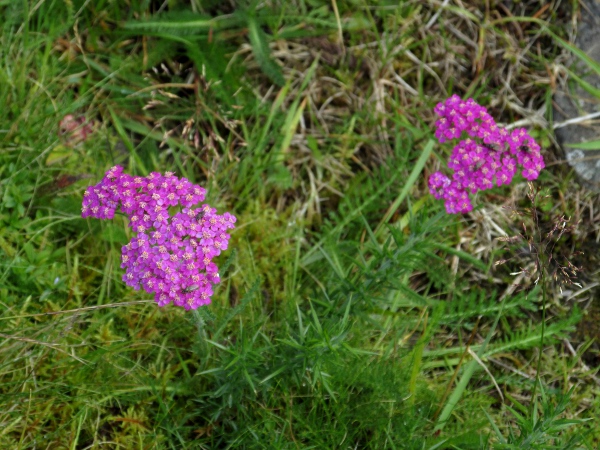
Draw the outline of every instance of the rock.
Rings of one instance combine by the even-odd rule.
[[[581,184],[590,189],[600,192],[600,150],[583,150],[576,147],[566,146],[583,142],[600,140],[600,116],[586,121],[557,128],[555,132],[557,138],[562,147],[567,161],[579,177]],[[583,89],[576,80],[571,79],[566,86],[558,89],[554,96],[553,116],[555,124],[594,113],[600,112],[600,98],[594,96]],[[600,63],[600,0],[581,0],[580,14],[575,45],[593,59]],[[595,88],[600,89],[600,74],[594,72],[584,63],[574,56],[572,69],[577,75]]]

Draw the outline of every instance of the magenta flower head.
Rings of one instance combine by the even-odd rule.
[[[437,199],[444,199],[446,210],[449,214],[464,213],[471,211],[473,207],[469,195],[481,190],[487,190],[494,186],[509,185],[517,171],[517,166],[522,165],[522,176],[528,180],[536,180],[540,172],[545,167],[540,147],[525,129],[521,128],[510,131],[497,125],[485,108],[479,105],[472,99],[464,101],[454,94],[444,102],[437,105],[435,111],[439,117],[435,125],[435,135],[441,143],[448,140],[461,139],[454,148],[448,162],[448,168],[453,171],[450,177],[440,172],[433,173],[429,179],[430,192]]]
[[[233,228],[237,218],[229,213],[218,215],[215,209],[206,204],[193,208],[205,199],[205,189],[169,172],[162,174],[154,172],[146,177],[135,177],[123,172],[123,167],[116,166],[108,170],[100,183],[87,188],[83,200],[82,217],[92,217],[100,219],[112,219],[118,208],[129,218],[129,226],[134,234],[132,240],[122,248],[122,261],[121,268],[125,269],[124,282],[137,290],[141,288],[154,295],[159,307],[171,303],[189,310],[210,303],[214,285],[220,281],[218,268],[212,260],[228,247],[230,236],[228,230]],[[179,207],[179,211],[171,215],[168,210],[173,207]]]

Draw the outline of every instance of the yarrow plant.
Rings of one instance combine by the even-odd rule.
[[[215,214],[217,210],[204,203],[198,208],[192,207],[205,199],[205,189],[184,178],[177,178],[170,171],[163,174],[154,172],[146,177],[134,176],[124,173],[122,166],[116,166],[107,171],[101,182],[87,188],[83,200],[82,217],[92,217],[100,219],[112,219],[118,208],[129,218],[129,226],[135,234],[132,240],[122,248],[122,268],[126,269],[122,281],[137,290],[141,288],[154,295],[159,307],[171,303],[189,310],[210,303],[214,285],[220,281],[217,265],[212,260],[227,248],[230,236],[227,230],[234,228],[236,217],[227,212],[222,215]],[[173,215],[169,214],[169,208],[179,206],[180,210]]]
[[[466,213],[473,209],[469,195],[492,188],[494,184],[498,186],[510,184],[517,171],[517,166],[522,165],[522,176],[528,180],[536,180],[540,172],[545,167],[540,147],[523,127],[510,131],[497,125],[485,108],[479,105],[472,99],[464,101],[454,94],[444,102],[437,105],[435,111],[439,117],[435,125],[435,135],[442,144],[447,140],[460,139],[465,132],[469,137],[460,141],[454,148],[447,166],[454,171],[451,177],[439,172],[432,174],[429,179],[429,190],[436,199],[444,199],[446,210],[449,214]]]

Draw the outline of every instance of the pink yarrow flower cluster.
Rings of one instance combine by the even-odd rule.
[[[197,208],[192,207],[205,199],[205,190],[184,178],[177,178],[170,172],[163,174],[154,172],[146,177],[134,176],[124,173],[122,167],[116,166],[108,170],[100,183],[87,189],[83,198],[82,217],[94,217],[100,219],[112,219],[118,207],[129,219],[129,226],[135,234],[132,240],[122,248],[122,267],[126,270],[122,281],[137,290],[141,288],[154,295],[159,307],[171,303],[189,310],[210,303],[214,285],[220,282],[218,267],[212,260],[227,248],[230,236],[227,230],[234,228],[236,217],[227,212],[222,215],[216,214],[216,210],[206,203]],[[173,215],[169,214],[169,208],[180,206],[180,210]]]
[[[540,147],[523,127],[510,131],[497,125],[485,108],[479,105],[472,99],[464,101],[454,94],[444,102],[437,105],[435,111],[440,118],[435,123],[435,135],[442,144],[447,140],[460,139],[465,132],[469,137],[460,141],[454,148],[447,166],[453,171],[451,178],[440,172],[433,173],[429,179],[430,192],[438,199],[444,198],[446,210],[449,214],[464,213],[471,211],[473,207],[469,195],[497,186],[510,184],[517,171],[518,164],[522,166],[522,176],[528,180],[535,180],[545,166]]]

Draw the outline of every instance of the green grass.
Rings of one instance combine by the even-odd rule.
[[[547,320],[542,329],[541,291],[530,278],[510,275],[531,263],[522,249],[507,249],[495,239],[498,227],[516,235],[528,217],[511,217],[496,204],[528,206],[524,180],[477,198],[480,208],[468,217],[451,217],[427,193],[426,176],[443,165],[450,148],[432,142],[433,106],[452,92],[473,96],[506,123],[547,103],[552,87],[546,68],[563,44],[546,26],[561,34],[559,18],[571,10],[548,7],[532,20],[540,5],[521,1],[512,12],[523,20],[499,21],[475,1],[441,10],[425,2],[349,1],[247,2],[235,9],[219,1],[29,1],[1,2],[0,67],[0,334],[0,448],[58,448],[371,448],[376,449],[597,448],[600,429],[594,419],[600,414],[591,341],[573,333],[584,312],[548,282]],[[210,306],[189,313],[174,307],[158,308],[148,294],[124,287],[119,255],[129,236],[123,219],[108,222],[80,218],[83,191],[115,163],[138,175],[171,170],[208,188],[207,200],[221,212],[230,210],[239,218],[228,252],[221,256],[222,280]],[[558,214],[588,216],[594,201],[555,165],[538,180],[554,201],[541,204],[541,228],[547,227]],[[90,138],[80,143],[58,129],[67,114],[83,118],[94,127]],[[557,246],[561,254],[585,247],[594,229],[588,228]],[[534,388],[543,328],[544,338],[539,386]],[[548,142],[548,130],[535,129],[541,142]],[[525,107],[507,108],[514,95]],[[425,26],[436,12],[441,14],[429,30]],[[516,257],[496,268],[495,261]],[[593,277],[592,262],[583,271]]]

